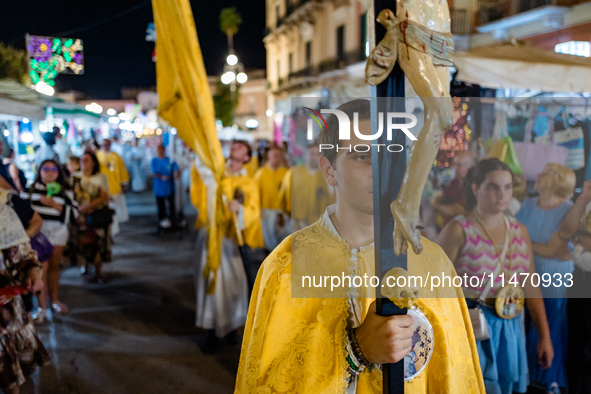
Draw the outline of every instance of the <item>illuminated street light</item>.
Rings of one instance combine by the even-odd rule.
[[[266,111],[266,115],[267,117],[271,117],[273,114],[273,110],[271,109],[267,109]]]
[[[116,116],[117,112],[115,109],[111,108],[110,107],[107,111],[107,115],[112,116]]]
[[[30,132],[26,131],[21,134],[21,138],[22,142],[28,144],[32,142],[33,142],[34,138],[33,134]]]
[[[86,105],[85,108],[86,110],[97,114],[101,114],[103,112],[103,108],[98,103],[94,102],[93,103]]]
[[[244,72],[239,72],[236,78],[236,81],[241,84],[245,83],[247,80],[248,79],[246,74]]]
[[[249,129],[254,129],[258,127],[259,126],[259,122],[255,119],[249,119],[245,122],[245,126]]]
[[[236,55],[232,54],[230,54],[227,58],[226,60],[229,65],[233,66],[237,64],[238,63],[238,59]]]
[[[223,74],[221,79],[222,83],[227,84],[233,83],[236,78],[236,74],[232,71],[228,71]]]
[[[54,95],[55,91],[53,87],[49,85],[42,81],[41,81],[35,85],[35,90],[40,93],[45,95],[52,96]]]

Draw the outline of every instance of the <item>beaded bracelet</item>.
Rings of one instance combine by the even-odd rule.
[[[348,333],[348,335],[352,350],[353,350],[353,354],[359,362],[361,364],[365,366],[367,366],[371,364],[365,357],[362,352],[358,342],[358,340],[356,336],[356,328],[351,328],[353,329],[347,329]]]
[[[359,361],[355,355],[353,350],[351,346],[350,340],[347,340],[346,350],[347,354],[346,358],[350,366],[353,370],[358,371],[360,372],[358,373],[362,373],[366,366],[359,362]]]

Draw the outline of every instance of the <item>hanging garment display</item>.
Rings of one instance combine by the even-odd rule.
[[[542,172],[547,164],[554,163],[565,165],[569,153],[569,149],[565,147],[556,145],[554,138],[554,129],[549,131],[550,144],[544,144],[536,142],[526,142],[531,140],[531,130],[526,132],[524,142],[514,142],[515,151],[522,169],[525,179],[529,181],[535,181],[538,174]]]
[[[576,187],[579,188],[583,185],[585,178],[585,167],[588,163],[586,160],[590,153],[590,142],[589,129],[586,123],[574,117],[566,118],[567,114],[563,117],[561,113],[559,118],[563,118],[559,121],[555,120],[555,133],[565,132],[566,130],[579,129],[582,131],[576,133],[576,137],[582,137],[583,140],[582,149],[579,141],[575,140],[570,142],[571,147],[575,147],[576,143],[577,152],[578,157],[573,155],[573,160],[571,168],[575,171],[576,179]],[[567,138],[573,138],[572,133],[570,136],[566,135]],[[569,151],[569,157],[571,154],[570,149]],[[573,168],[575,165],[579,168]],[[580,159],[582,155],[583,160]]]
[[[540,105],[536,114],[528,120],[526,127],[526,132],[535,137],[543,137],[549,135],[549,131],[554,129],[554,122],[548,113],[545,106]],[[531,141],[524,141],[527,142],[533,142]]]

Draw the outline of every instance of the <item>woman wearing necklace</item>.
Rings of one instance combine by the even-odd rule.
[[[524,287],[508,285],[508,281],[515,273],[519,278],[521,273],[535,274],[531,244],[527,229],[515,219],[504,214],[512,198],[513,175],[508,166],[496,159],[484,159],[470,170],[464,182],[463,190],[465,197],[467,214],[458,216],[443,229],[437,240],[454,265],[459,276],[478,279],[468,280],[463,289],[469,308],[480,308],[484,314],[489,336],[476,343],[487,394],[497,394],[526,393],[529,381],[526,348],[526,342],[521,313],[524,303],[539,334],[537,346],[537,360],[542,368],[550,367],[553,357],[553,350],[543,302],[539,288],[532,287],[531,280],[520,284]],[[501,275],[505,277],[502,285]],[[493,275],[494,281],[489,280]]]
[[[547,164],[543,172],[538,175],[534,188],[539,193],[539,197],[528,199],[523,202],[516,218],[525,225],[529,232],[532,241],[535,267],[540,276],[548,273],[552,279],[558,273],[563,279],[566,274],[572,274],[574,270],[574,264],[571,257],[564,261],[559,258],[547,258],[544,244],[548,243],[553,233],[559,230],[564,218],[572,206],[572,202],[568,199],[573,195],[576,179],[574,171],[564,166],[557,164]],[[560,393],[560,387],[567,388],[566,364],[567,360],[567,324],[566,303],[567,280],[560,286],[541,287],[544,298],[544,304],[548,319],[555,356],[552,366],[548,369],[542,369],[538,366],[536,354],[537,331],[531,322],[528,315],[526,316],[527,349],[531,381],[543,386],[550,393],[555,394]]]

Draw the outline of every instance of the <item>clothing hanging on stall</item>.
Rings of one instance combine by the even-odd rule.
[[[508,134],[514,142],[520,142],[524,140],[526,125],[528,121],[527,117],[525,117],[523,109],[519,106],[509,106],[507,113],[506,124],[507,132]]]
[[[555,132],[565,131],[568,128],[572,129],[581,128],[584,142],[584,154],[583,152],[584,159],[581,168],[573,168],[576,176],[576,188],[582,188],[584,182],[586,178],[586,169],[589,165],[590,148],[591,146],[590,142],[589,127],[584,119],[565,112],[567,112],[565,108],[558,113],[554,119],[554,128]]]

